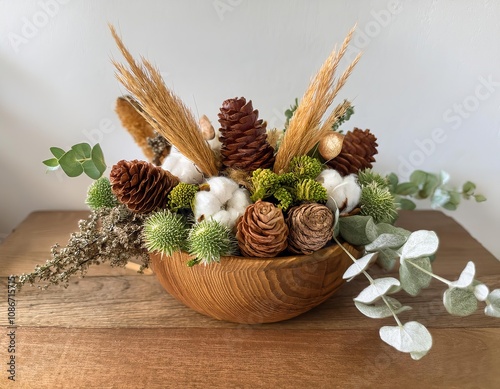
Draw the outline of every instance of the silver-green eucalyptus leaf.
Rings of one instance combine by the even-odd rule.
[[[383,249],[376,251],[378,252],[377,263],[379,265],[385,270],[389,271],[393,269],[395,265],[399,258],[399,255],[395,250],[391,249]]]
[[[432,267],[430,259],[426,257],[409,260],[405,260],[401,262],[399,270],[401,286],[406,292],[412,296],[418,295],[422,289],[427,288],[432,280],[432,276],[424,272],[412,265],[412,263],[429,272],[432,272]]]
[[[390,304],[390,308],[386,303],[380,301],[376,304],[366,304],[355,301],[355,305],[361,313],[368,317],[373,318],[384,318],[392,316],[394,312],[394,314],[398,314],[405,311],[413,309],[408,306],[403,306],[397,299],[387,296],[385,296],[386,301]]]
[[[495,289],[489,294],[486,300],[487,305],[485,309],[485,315],[500,318],[500,289]]]
[[[475,264],[471,261],[469,261],[466,266],[465,268],[460,275],[458,280],[451,282],[449,286],[452,287],[462,288],[466,288],[472,284],[474,280],[475,274]]]
[[[436,252],[439,244],[439,239],[434,231],[420,230],[412,233],[402,248],[401,253],[401,262],[407,258],[411,258],[428,257]]]
[[[460,316],[468,316],[474,313],[477,309],[477,300],[474,294],[473,290],[451,287],[444,292],[443,299],[443,303],[446,309],[451,315]]]
[[[372,252],[388,248],[398,248],[405,243],[406,239],[404,236],[394,234],[384,233],[377,237],[374,241],[369,244],[365,246],[365,251]]]
[[[376,279],[357,296],[354,301],[360,302],[366,304],[370,304],[377,300],[382,296],[388,293],[394,293],[400,286],[400,282],[396,278],[390,277],[385,277]]]
[[[356,276],[360,274],[370,266],[376,259],[377,253],[370,253],[357,260],[347,269],[343,275],[343,279],[352,280]]]
[[[478,301],[485,301],[488,297],[489,293],[489,289],[485,284],[479,283],[474,286],[474,290],[473,291],[475,296]]]
[[[426,355],[432,346],[432,337],[426,327],[419,323],[414,321],[412,321],[400,326],[385,326],[379,329],[379,333],[382,340],[399,351],[409,353],[413,359],[419,359]]]

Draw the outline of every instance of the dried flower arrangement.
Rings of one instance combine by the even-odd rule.
[[[410,308],[389,295],[401,290],[415,296],[435,278],[447,285],[443,303],[450,315],[471,315],[477,308],[477,301],[486,302],[485,314],[500,318],[500,290],[491,291],[474,277],[474,262],[469,262],[457,281],[449,281],[433,273],[431,264],[439,243],[435,232],[425,230],[410,232],[393,225],[400,209],[412,209],[416,206],[410,198],[431,198],[434,204],[454,210],[462,198],[484,201],[484,196],[475,193],[475,185],[469,181],[459,190],[447,188],[447,175],[415,171],[408,182],[399,183],[396,174],[382,176],[371,169],[377,153],[377,140],[370,130],[355,129],[344,134],[337,129],[355,112],[347,99],[326,114],[358,61],[359,55],[337,79],[336,72],[354,31],[349,32],[339,50],[334,50],[326,60],[300,100],[286,112],[287,120],[284,131],[268,130],[250,101],[242,97],[225,100],[218,115],[220,126],[218,134],[205,115],[197,122],[186,106],[164,83],[158,70],[147,61],[137,62],[125,47],[114,28],[110,27],[114,38],[129,67],[114,61],[118,79],[132,95],[118,98],[116,109],[119,117],[149,161],[120,161],[112,167],[109,178],[101,177],[106,168],[100,145],[77,144],[67,151],[51,147],[54,157],[43,162],[51,169],[61,167],[70,177],[85,173],[96,181],[89,187],[87,202],[92,211],[89,220],[79,222],[80,231],[73,234],[66,248],[52,247],[52,260],[19,277],[19,286],[40,282],[68,285],[69,278],[75,274],[84,275],[91,265],[107,262],[112,266],[125,266],[131,258],[142,260],[141,272],[150,265],[150,253],[160,253],[165,261],[180,251],[189,253],[188,267],[200,264],[216,266],[228,255],[255,258],[279,258],[285,255],[294,255],[297,261],[328,246],[338,245],[353,262],[342,275],[346,281],[362,273],[370,283],[353,301],[360,312],[371,318],[394,317],[397,326],[385,326],[380,329],[381,340],[416,359],[423,357],[432,346],[432,338],[425,326],[414,321],[403,324],[398,315]],[[367,270],[375,261],[387,270],[399,266],[400,279],[389,277],[373,279]],[[342,242],[361,248],[361,258],[355,258]]]

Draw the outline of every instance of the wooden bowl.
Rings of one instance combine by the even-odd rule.
[[[342,275],[353,262],[338,245],[332,245],[309,255],[304,255],[270,258],[223,257],[219,264],[186,266],[190,256],[184,252],[175,253],[171,258],[151,253],[151,266],[161,284],[172,296],[192,309],[215,319],[238,323],[252,324],[277,322],[295,317],[319,305],[331,296],[344,282]],[[344,242],[348,251],[358,259],[361,252]]]

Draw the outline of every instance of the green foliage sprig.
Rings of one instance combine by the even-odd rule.
[[[387,177],[389,181],[389,189],[396,197],[401,209],[412,210],[416,208],[416,203],[409,198],[418,199],[430,199],[433,208],[437,208],[441,207],[448,210],[456,210],[462,199],[468,200],[474,198],[476,202],[481,202],[486,201],[486,197],[481,194],[476,193],[476,186],[473,182],[468,181],[462,185],[461,189],[452,188],[447,185],[450,177],[448,173],[444,172],[437,174],[427,172],[420,170],[416,170],[411,174],[408,182],[399,182],[398,176],[394,173],[389,174]]]
[[[423,230],[412,232],[384,223],[376,224],[371,217],[363,216],[342,217],[338,222],[340,235],[347,241],[354,245],[361,244],[365,245],[366,255],[356,260],[340,243],[337,237],[333,238],[352,260],[353,264],[344,273],[343,278],[349,280],[363,273],[370,283],[354,300],[355,305],[362,314],[371,318],[384,318],[393,316],[398,325],[381,327],[379,333],[382,340],[399,351],[409,353],[416,361],[426,355],[432,346],[432,336],[425,326],[415,321],[411,321],[403,324],[397,315],[412,308],[403,305],[395,298],[390,295],[403,290],[412,296],[418,295],[422,289],[428,287],[433,277],[448,286],[443,295],[443,304],[450,315],[467,316],[472,314],[477,310],[478,302],[484,302],[486,306],[484,311],[487,316],[500,317],[500,288],[490,292],[486,285],[475,279],[475,265],[470,260],[456,281],[451,281],[437,275],[432,272],[431,258],[437,250],[439,242],[436,232]],[[372,278],[366,270],[377,258],[384,258],[385,265],[399,263],[399,280],[393,277]]]
[[[106,166],[102,150],[99,143],[92,147],[87,143],[80,143],[71,147],[71,149],[67,151],[57,147],[51,147],[50,150],[54,157],[43,161],[49,170],[54,170],[60,167],[70,177],[76,177],[84,173],[91,178],[96,180],[101,177],[106,169]]]

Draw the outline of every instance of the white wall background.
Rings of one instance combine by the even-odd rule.
[[[353,99],[357,110],[348,125],[371,129],[378,137],[380,146],[376,167],[380,172],[408,173],[407,164],[430,171],[447,170],[455,186],[471,179],[488,199],[486,203],[463,202],[458,211],[449,213],[499,259],[500,255],[499,223],[500,217],[500,23],[500,3],[492,1],[438,1],[378,0],[374,1],[278,0],[103,1],[99,0],[0,0],[0,232],[5,235],[35,209],[84,209],[85,191],[91,180],[83,176],[71,180],[60,173],[46,174],[41,161],[50,157],[49,146],[67,147],[80,142],[101,143],[109,166],[121,159],[141,158],[142,154],[120,124],[114,112],[115,99],[125,92],[115,79],[110,57],[121,59],[106,25],[113,22],[134,55],[144,55],[161,68],[166,81],[198,116],[206,113],[214,122],[222,100],[241,95],[252,99],[264,119],[275,127],[284,123],[283,111],[304,92],[309,80],[336,43],[340,43],[349,29],[357,22],[358,28],[349,59],[362,49],[364,56],[339,97]],[[430,144],[435,128],[442,129],[444,142]],[[417,145],[427,145],[427,156]]]

